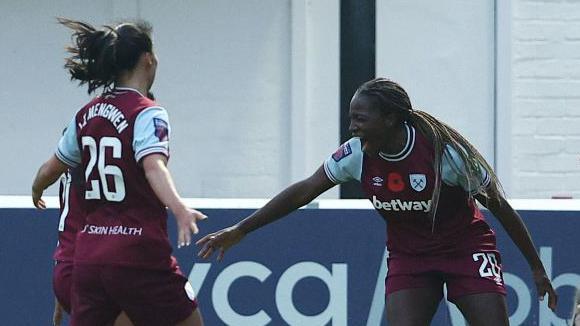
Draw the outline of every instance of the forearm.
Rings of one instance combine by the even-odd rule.
[[[490,209],[494,215],[500,222],[514,243],[522,253],[528,262],[528,263],[532,269],[543,269],[543,266],[528,230],[518,213],[504,200],[499,207],[490,207]]]
[[[59,175],[55,175],[50,173],[46,167],[46,163],[40,167],[34,180],[32,186],[32,190],[35,192],[42,192],[52,184],[58,179]]]
[[[148,162],[144,162],[144,167],[146,179],[156,195],[162,203],[168,207],[171,211],[175,213],[186,208],[177,191],[170,173],[163,160],[152,160]]]
[[[276,196],[263,207],[248,217],[238,223],[237,226],[245,235],[263,226],[273,222],[283,217],[293,211],[309,203],[320,194],[310,190],[306,180],[304,180],[290,186]]]
[[[58,160],[54,155],[49,160],[44,163],[39,169],[34,179],[32,186],[32,191],[36,193],[41,193],[52,184],[57,181],[60,176],[66,171],[68,167],[63,163]]]

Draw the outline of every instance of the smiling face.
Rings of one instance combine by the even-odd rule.
[[[380,109],[378,101],[372,96],[357,93],[353,97],[350,104],[350,108],[349,112],[350,120],[349,130],[354,137],[360,137],[365,152],[376,152],[382,148],[387,148],[393,134],[397,131],[396,127],[399,123],[395,113],[385,113]]]

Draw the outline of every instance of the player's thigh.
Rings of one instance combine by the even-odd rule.
[[[135,325],[174,325],[188,319],[197,307],[197,302],[191,286],[183,275],[173,270],[154,270],[120,267],[110,267],[105,278],[107,285],[107,290]]]
[[[413,288],[414,284],[410,283],[408,288],[398,290],[387,294],[386,303],[386,315],[389,326],[420,326],[429,325],[434,315],[443,296],[442,288],[442,284],[434,280],[433,281],[425,280],[423,282],[415,276],[413,278],[418,280],[417,286],[419,284],[423,286]]]
[[[122,312],[116,319],[113,324],[113,326],[134,326],[134,325],[125,312]]]
[[[455,299],[454,302],[467,320],[470,326],[496,326],[509,325],[507,306],[505,296],[499,293],[480,293],[463,296]]]

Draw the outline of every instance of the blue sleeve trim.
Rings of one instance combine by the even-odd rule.
[[[73,168],[77,167],[79,164],[79,163],[74,161],[74,160],[68,158],[59,150],[61,149],[57,149],[55,153],[56,157],[62,162],[67,165]]]
[[[336,184],[340,184],[340,181],[333,175],[328,166],[328,164],[326,160],[323,165],[324,166],[324,170],[327,176],[332,182]]]
[[[156,153],[162,154],[166,156],[167,157],[169,157],[169,151],[166,147],[160,146],[153,146],[151,147],[145,148],[135,154],[135,158],[138,163],[144,156],[145,156]]]

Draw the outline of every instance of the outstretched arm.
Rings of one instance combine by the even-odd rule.
[[[222,259],[226,250],[240,241],[247,234],[261,227],[277,220],[297,209],[307,204],[321,194],[335,185],[327,176],[322,165],[313,175],[288,187],[277,195],[264,206],[245,219],[232,226],[208,235],[199,240],[196,244],[204,246],[197,255],[205,259],[211,256],[215,250],[219,250],[218,260]]]
[[[321,194],[336,185],[327,178],[322,165],[313,175],[308,178],[293,184],[278,194],[263,207],[236,225],[245,235],[284,216],[309,203]]]
[[[491,212],[500,222],[512,240],[525,257],[532,271],[534,280],[540,300],[543,300],[544,296],[548,293],[548,305],[550,309],[555,310],[557,303],[557,295],[551,284],[531,238],[530,233],[519,215],[501,195],[497,196],[493,193],[486,197],[480,194],[474,197]]]
[[[177,191],[170,173],[166,166],[167,162],[166,156],[159,154],[151,154],[143,158],[142,163],[146,178],[149,184],[161,202],[169,208],[173,213],[177,221],[178,229],[178,247],[187,246],[191,243],[191,234],[198,234],[197,221],[207,218],[204,214],[194,209],[187,207],[179,195]]]
[[[63,173],[67,171],[68,166],[59,160],[56,155],[52,155],[39,169],[33,182],[32,187],[32,198],[34,206],[40,209],[46,208],[45,202],[41,198],[43,193],[45,189],[54,183]]]

